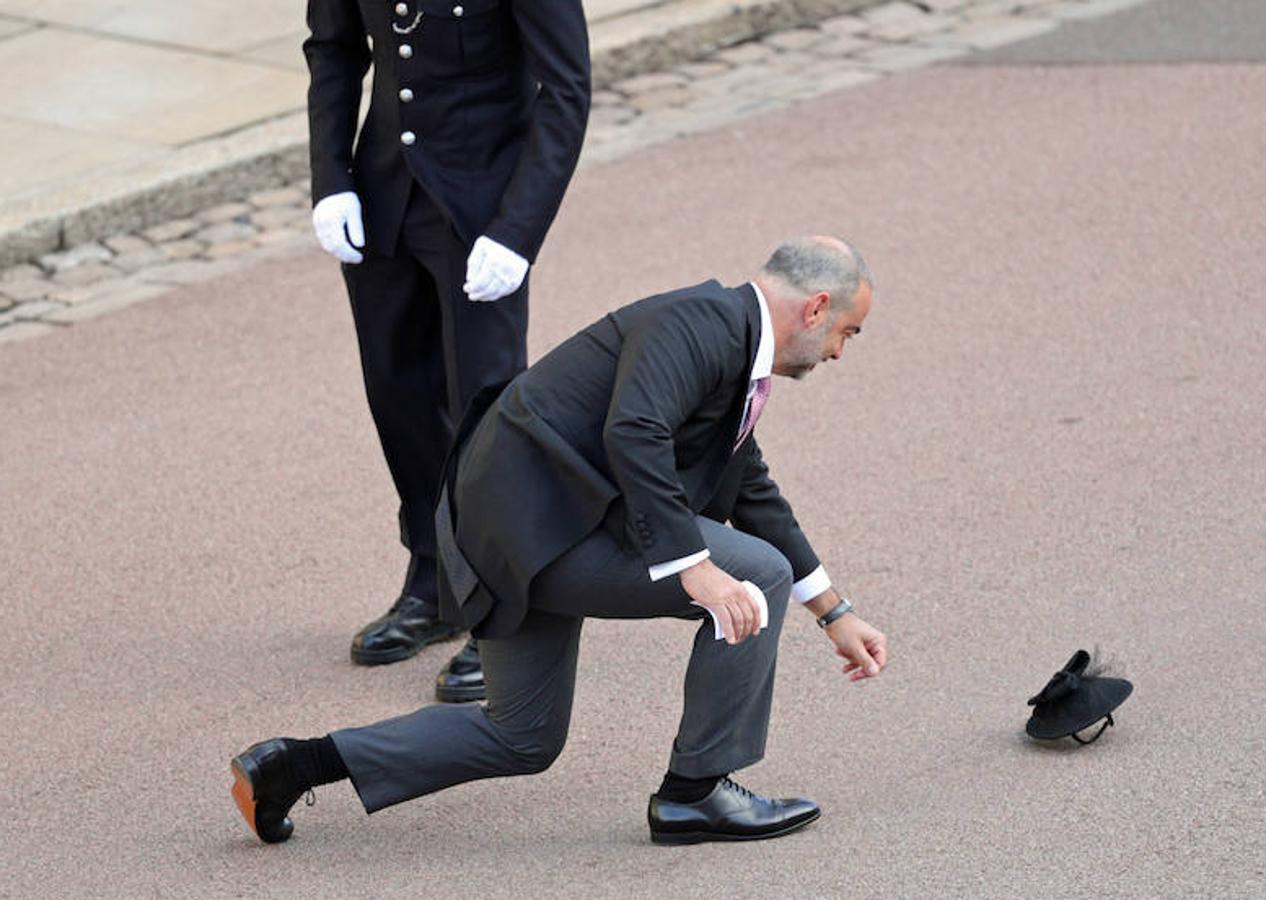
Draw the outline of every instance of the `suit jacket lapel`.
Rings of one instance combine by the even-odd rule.
[[[759,303],[755,291],[749,282],[733,290],[742,298],[744,311],[746,316],[747,352],[746,378],[741,387],[742,397],[737,415],[734,419],[733,436],[737,437],[746,405],[747,389],[750,384],[760,340],[761,317]]]
[[[759,301],[750,285],[745,284],[730,291],[741,306],[745,320],[747,338],[744,377],[731,398],[725,414],[720,420],[719,430],[711,439],[712,443],[705,465],[693,467],[695,472],[703,476],[687,487],[692,501],[692,507],[699,511],[715,496],[735,455],[734,442],[738,435],[746,405],[746,394],[759,343],[760,331]]]

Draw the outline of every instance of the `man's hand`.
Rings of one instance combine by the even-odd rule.
[[[882,633],[851,612],[837,619],[826,627],[826,634],[836,647],[836,653],[847,661],[842,671],[854,682],[878,675],[886,666],[887,661],[886,638]]]
[[[702,606],[711,612],[720,624],[726,641],[733,646],[760,630],[760,608],[741,582],[734,578],[706,559],[680,572],[682,586],[695,604]]]
[[[361,204],[356,193],[348,191],[330,195],[320,200],[314,207],[312,217],[315,233],[320,244],[325,250],[343,263],[356,264],[363,260],[363,256],[359,251],[365,243]]]
[[[481,236],[475,242],[468,258],[464,291],[472,301],[494,301],[514,293],[521,286],[529,267],[529,261],[512,250],[485,236]]]

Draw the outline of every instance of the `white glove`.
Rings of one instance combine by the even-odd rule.
[[[466,279],[463,289],[471,301],[494,301],[513,293],[521,286],[529,267],[529,262],[514,251],[485,236],[481,236],[475,241],[467,264]]]
[[[315,205],[312,215],[313,224],[317,239],[325,250],[343,263],[355,264],[363,261],[363,256],[359,251],[365,244],[364,229],[360,202],[356,193],[348,191],[326,196]]]

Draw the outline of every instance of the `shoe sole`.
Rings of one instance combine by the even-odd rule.
[[[486,687],[482,686],[474,687],[467,686],[451,687],[436,686],[436,697],[439,702],[446,703],[464,703],[481,701],[486,699]]]
[[[256,806],[254,784],[254,775],[258,774],[257,767],[248,759],[239,756],[232,759],[230,766],[235,781],[230,792],[243,818],[253,833],[261,840],[255,822],[255,814]]]
[[[423,639],[413,645],[385,651],[365,651],[352,648],[350,652],[350,656],[353,663],[365,666],[372,666],[389,664],[405,660],[416,656],[421,650],[430,645],[450,640],[458,636],[462,633],[460,629],[453,627],[449,631],[436,634]]]
[[[778,830],[759,834],[731,834],[711,832],[651,832],[652,843],[663,845],[687,845],[708,842],[729,842],[762,840],[780,837],[794,832],[806,826],[820,817],[822,811],[818,810],[809,816],[786,826]]]

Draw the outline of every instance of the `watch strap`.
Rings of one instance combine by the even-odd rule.
[[[839,603],[834,607],[816,620],[819,627],[824,629],[829,625],[844,615],[852,611],[853,607],[852,603],[846,598],[841,597]]]

